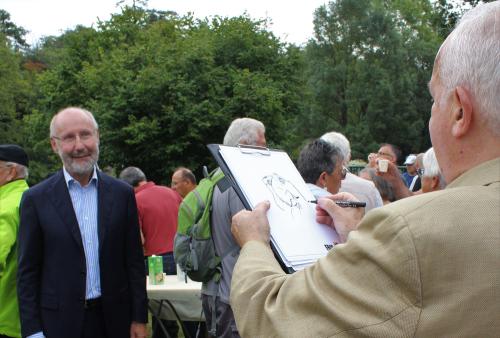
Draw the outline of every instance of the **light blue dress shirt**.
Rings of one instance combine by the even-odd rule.
[[[318,186],[314,184],[308,183],[306,183],[309,189],[316,199],[327,196],[331,196],[332,194],[327,191],[328,190],[323,189]]]
[[[86,260],[86,299],[93,299],[101,296],[100,278],[99,255],[98,226],[98,211],[97,176],[95,167],[92,177],[86,186],[82,187],[79,182],[72,178],[65,168],[63,168],[64,175],[77,219],[82,239]]]
[[[96,168],[94,168],[93,174],[88,184],[83,187],[63,168],[64,177],[67,184],[72,203],[77,219],[82,239],[86,260],[86,299],[91,299],[101,297],[99,257],[98,224],[98,209],[97,178]],[[38,332],[26,338],[45,338],[43,332]]]

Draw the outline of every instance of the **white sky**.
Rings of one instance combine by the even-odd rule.
[[[181,15],[191,12],[198,18],[216,15],[231,17],[241,15],[246,11],[252,19],[270,18],[272,23],[270,27],[274,34],[284,41],[297,44],[305,43],[313,34],[313,13],[316,8],[328,2],[328,0],[206,0],[149,0],[147,8],[161,10],[172,10]],[[77,25],[91,26],[98,18],[102,21],[107,21],[112,13],[119,13],[120,9],[116,6],[117,0],[0,0],[0,9],[6,10],[11,16],[11,21],[31,32],[25,37],[28,43],[33,44],[42,36],[62,34],[66,29],[72,29]],[[132,1],[128,0],[126,4],[131,5]]]

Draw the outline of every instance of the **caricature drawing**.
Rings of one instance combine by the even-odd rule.
[[[288,208],[293,215],[294,210],[300,212],[302,208],[302,203],[307,201],[297,188],[296,188],[292,182],[282,177],[275,173],[264,176],[262,180],[268,190],[272,193],[275,203],[281,210],[286,211]]]

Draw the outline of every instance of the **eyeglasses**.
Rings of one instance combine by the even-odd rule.
[[[67,145],[72,145],[76,143],[77,137],[81,142],[85,142],[89,140],[94,136],[94,132],[88,131],[83,131],[78,134],[69,134],[62,137],[54,136],[51,137],[61,142],[62,144]]]
[[[417,169],[417,175],[419,176],[423,176],[425,174],[425,170],[424,168],[421,168]]]

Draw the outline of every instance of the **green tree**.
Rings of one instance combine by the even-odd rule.
[[[16,49],[25,48],[29,47],[24,37],[28,32],[22,27],[18,26],[12,22],[10,18],[10,14],[6,11],[0,8],[0,33],[6,36],[12,44]]]
[[[309,115],[305,120],[307,126],[300,129],[309,132],[315,131],[317,136],[326,131],[334,129],[345,133],[352,140],[353,156],[364,157],[380,142],[388,142],[400,145],[406,153],[426,148],[429,142],[425,125],[430,112],[431,101],[425,84],[430,77],[433,59],[440,42],[439,36],[431,29],[432,5],[426,0],[413,1],[351,0],[338,0],[317,9],[314,17],[315,36],[306,47],[309,87],[313,99]]]
[[[47,125],[53,113],[67,105],[83,106],[94,112],[100,125],[101,147],[101,168],[110,165],[118,171],[129,164],[141,167],[151,179],[164,183],[168,181],[173,167],[186,165],[200,172],[203,164],[213,164],[205,145],[209,143],[220,143],[231,120],[241,116],[251,116],[266,123],[269,138],[276,145],[286,144],[288,138],[284,128],[300,111],[303,79],[300,74],[302,61],[300,50],[284,45],[267,30],[266,21],[255,21],[245,16],[230,18],[217,17],[210,20],[194,20],[191,16],[179,17],[175,13],[146,10],[135,5],[131,7],[125,6],[108,21],[99,23],[96,29],[79,27],[58,37],[46,38],[34,57],[47,68],[36,77],[38,91],[37,113],[31,118],[26,118],[26,130],[37,130],[38,126]],[[46,135],[32,131],[32,144],[43,144]]]

